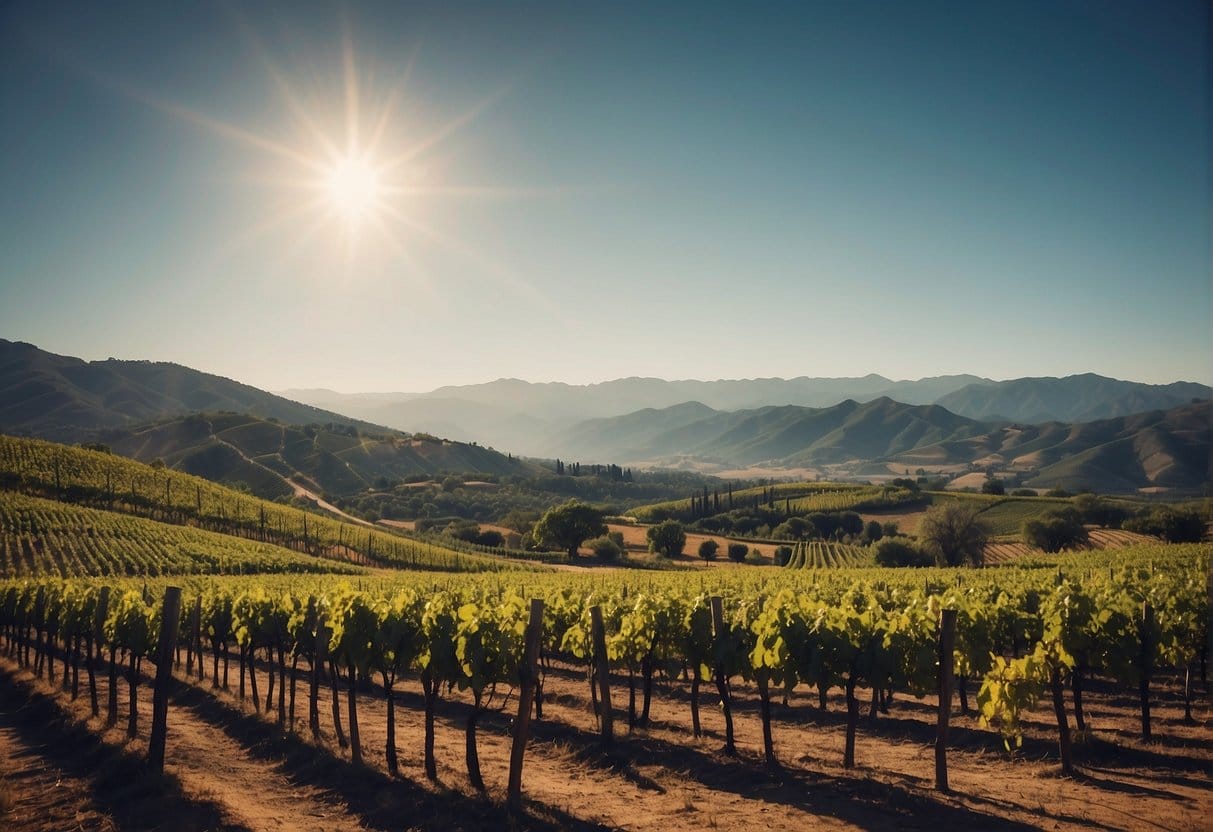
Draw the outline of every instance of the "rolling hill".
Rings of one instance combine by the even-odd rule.
[[[907,405],[883,397],[863,404],[850,399],[831,407],[817,409],[790,405],[732,412],[715,411],[697,402],[659,410],[646,410],[620,417],[587,421],[553,438],[551,449],[578,458],[579,447],[588,447],[608,457],[629,460],[651,460],[669,456],[689,455],[733,465],[774,464],[785,467],[837,463],[849,460],[883,458],[921,445],[975,436],[987,427],[932,405]]]
[[[100,435],[116,452],[147,462],[160,459],[169,467],[228,484],[242,483],[261,496],[273,497],[290,495],[294,489],[289,480],[330,496],[350,495],[374,486],[378,480],[401,480],[412,475],[435,476],[456,473],[522,475],[537,473],[537,466],[481,446],[422,435],[409,436],[382,430],[373,434],[342,426],[291,426],[242,414],[196,414],[136,429]]]
[[[395,481],[413,475],[535,473],[535,466],[476,444],[445,440],[422,434],[406,434],[300,403],[227,379],[173,364],[114,360],[89,362],[45,352],[29,344],[0,340],[0,432],[66,442],[101,441],[124,455],[148,462],[162,460],[167,466],[229,484],[241,484],[264,497],[288,496],[295,490],[288,479],[329,495],[344,495],[363,490],[382,478]]]
[[[1031,487],[1091,487],[1103,491],[1129,491],[1153,487],[1193,491],[1213,480],[1212,456],[1213,402],[1190,403],[1174,408],[1084,423],[1028,425],[983,422],[959,416],[938,405],[909,405],[882,398],[868,402],[847,401],[826,409],[785,406],[733,412],[714,411],[699,402],[584,422],[553,437],[551,451],[573,459],[597,455],[634,464],[671,462],[686,456],[723,466],[788,468],[848,466],[849,470],[832,472],[855,476],[888,475],[892,468],[940,470],[946,468],[990,469],[1014,474]]]
[[[70,442],[91,439],[101,430],[133,427],[151,421],[203,411],[231,411],[280,420],[289,424],[334,423],[370,428],[377,427],[349,417],[290,400],[232,380],[165,362],[107,360],[90,362],[46,352],[30,344],[0,339],[0,431]]]
[[[971,384],[941,397],[936,403],[954,412],[979,420],[1003,420],[1032,423],[1055,421],[1066,422],[1088,422],[1159,410],[1168,410],[1188,403],[1213,397],[1213,391],[1208,386],[1190,382],[1177,382],[1166,385],[1152,385],[1114,379],[1089,373],[1061,378],[1023,378],[1014,380]]]

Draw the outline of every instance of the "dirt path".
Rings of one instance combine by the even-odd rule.
[[[258,467],[280,480],[293,490],[295,496],[308,500],[321,509],[349,522],[370,527],[375,527],[373,523],[346,513],[317,494],[289,478],[248,456],[240,448],[217,435],[212,432],[210,437],[239,455],[245,462]]]
[[[503,811],[514,699],[481,717],[477,746],[488,793],[477,793],[466,776],[464,730],[471,702],[459,692],[444,691],[437,710],[438,784],[427,782],[422,765],[423,708],[420,686],[412,679],[397,687],[396,728],[401,770],[397,778],[385,771],[386,699],[377,688],[359,694],[357,701],[364,765],[356,766],[336,743],[329,690],[324,687],[320,710],[322,738],[315,742],[308,733],[306,687],[301,687],[293,732],[239,698],[234,664],[230,691],[211,690],[210,680],[180,685],[170,711],[169,770],[189,800],[213,800],[226,823],[253,829],[538,829],[696,830],[911,829],[1154,829],[1187,830],[1208,828],[1213,799],[1213,713],[1204,699],[1196,706],[1196,724],[1183,724],[1176,678],[1160,678],[1155,687],[1155,742],[1137,739],[1133,696],[1105,681],[1092,680],[1086,697],[1091,733],[1075,747],[1078,775],[1061,777],[1055,759],[1055,725],[1044,707],[1027,716],[1023,750],[1008,756],[996,734],[978,727],[973,717],[954,716],[949,762],[953,794],[933,791],[933,702],[898,696],[888,715],[860,722],[855,770],[841,767],[844,738],[841,696],[832,690],[825,713],[815,706],[816,694],[801,687],[775,709],[774,737],[779,769],[763,766],[756,693],[740,681],[734,689],[738,758],[723,754],[723,717],[705,684],[701,700],[704,737],[691,738],[687,684],[658,681],[647,726],[629,731],[627,676],[613,676],[616,740],[607,751],[600,747],[583,669],[555,662],[546,677],[543,717],[534,722],[523,778],[528,813],[512,820]],[[125,743],[121,725],[105,734],[106,741],[141,754],[141,741]],[[345,693],[340,698],[343,727],[350,730]],[[268,680],[264,666],[256,672],[262,696]],[[140,699],[140,718],[147,721],[150,704]],[[126,714],[124,683],[119,712]]]
[[[0,809],[8,808],[0,816],[5,829],[11,832],[28,832],[46,828],[116,830],[111,818],[94,804],[89,796],[90,788],[86,780],[71,774],[45,757],[46,747],[26,740],[14,724],[19,714],[5,710],[0,713]]]
[[[83,698],[72,704],[61,692],[4,659],[0,661],[0,794],[11,795],[12,805],[4,812],[0,806],[0,827],[8,832],[33,832],[37,830],[89,830],[159,829],[198,832],[205,830],[229,830],[247,832],[255,827],[238,822],[206,793],[188,794],[176,776],[151,774],[144,764],[145,748],[138,743],[127,743],[117,728],[105,738],[99,721],[87,722],[88,708]]]
[[[293,489],[295,496],[308,500],[319,508],[332,514],[348,522],[368,527],[375,527],[375,525],[367,520],[350,515],[334,505],[326,501],[320,496],[291,479],[283,479]]]

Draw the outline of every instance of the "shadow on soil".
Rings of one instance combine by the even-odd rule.
[[[455,791],[431,791],[406,779],[394,778],[371,767],[357,766],[295,734],[288,733],[259,716],[245,711],[216,694],[189,685],[178,685],[171,699],[176,706],[189,708],[195,715],[227,733],[251,755],[273,765],[294,782],[320,790],[323,799],[343,803],[368,826],[375,829],[474,830],[605,830],[603,826],[586,822],[553,807],[528,800],[524,815],[511,814],[505,807],[490,800],[472,798]]]
[[[107,815],[119,830],[181,830],[185,832],[208,830],[229,830],[233,832],[251,832],[245,827],[225,822],[219,807],[214,803],[192,799],[184,795],[176,778],[151,772],[141,756],[107,744],[88,726],[67,716],[52,696],[37,690],[26,678],[18,677],[8,665],[0,667],[0,722],[14,731],[25,745],[60,771],[87,784],[91,801],[97,810]]]

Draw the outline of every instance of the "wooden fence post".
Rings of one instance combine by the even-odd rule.
[[[171,586],[166,588],[162,610],[161,625],[156,656],[157,667],[153,695],[153,718],[147,759],[152,769],[157,772],[163,772],[167,724],[168,697],[172,681],[172,669],[181,608],[181,588]]]
[[[536,598],[531,600],[530,618],[525,637],[524,657],[520,670],[519,710],[514,726],[511,751],[507,802],[510,809],[516,811],[522,809],[521,786],[523,762],[536,687],[538,657],[543,625],[544,600]]]
[[[600,700],[600,740],[605,745],[609,745],[613,739],[613,717],[609,686],[609,663],[606,648],[605,631],[601,608],[596,605],[590,608],[592,631],[592,642]]]
[[[953,683],[955,632],[957,616],[957,610],[943,609],[940,615],[938,650],[938,686],[937,733],[935,745],[935,771],[936,789],[943,792],[949,792],[947,765],[947,743]]]

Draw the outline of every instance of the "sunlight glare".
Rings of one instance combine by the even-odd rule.
[[[364,159],[352,156],[340,160],[333,167],[326,178],[325,187],[332,208],[349,222],[356,222],[372,212],[376,205],[380,196],[381,186],[379,173]]]

